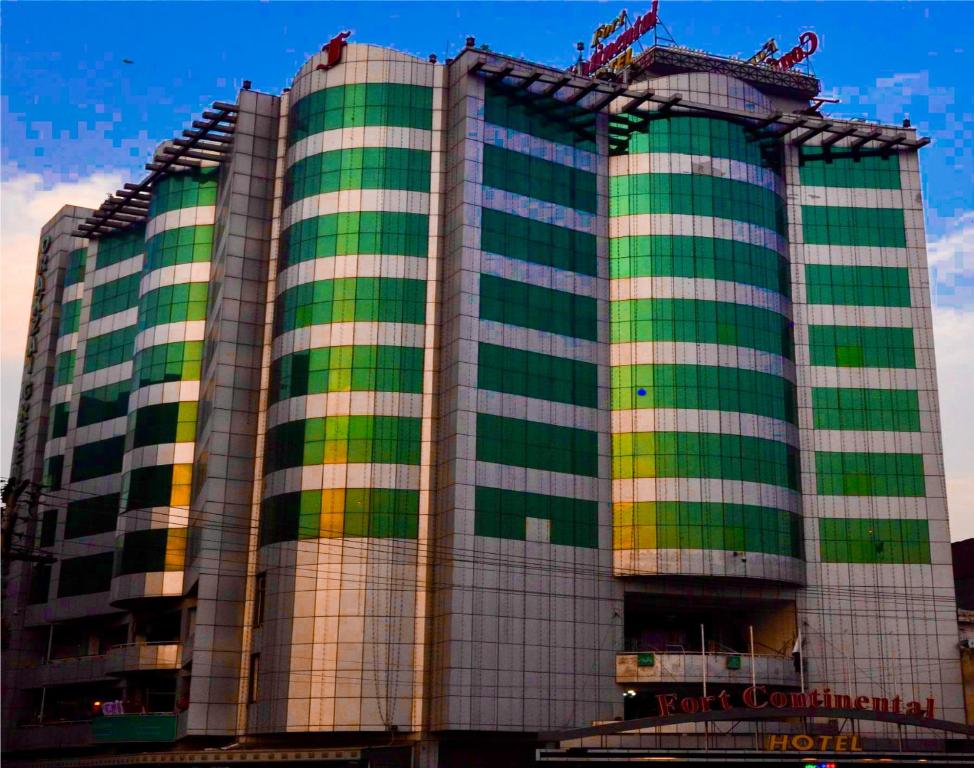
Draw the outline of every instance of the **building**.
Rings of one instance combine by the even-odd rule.
[[[822,117],[815,77],[663,45],[652,46],[621,76],[588,78],[479,49],[473,43],[446,65],[338,37],[305,64],[282,95],[241,90],[235,103],[218,102],[177,139],[161,145],[145,179],[113,194],[97,211],[66,207],[43,229],[7,515],[13,559],[6,586],[5,751],[66,760],[99,754],[229,747],[225,759],[272,746],[279,762],[295,749],[333,760],[413,754],[420,765],[530,762],[538,743],[573,739],[590,723],[730,708],[820,707],[829,714],[798,732],[788,721],[664,724],[651,732],[657,748],[757,748],[761,734],[832,733],[847,715],[866,751],[891,750],[905,735],[938,752],[955,737],[924,728],[923,719],[964,723],[918,164],[915,130]]]

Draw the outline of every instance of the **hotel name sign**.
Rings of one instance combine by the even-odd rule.
[[[632,45],[643,36],[658,25],[658,0],[653,0],[651,9],[631,22],[627,10],[622,10],[618,16],[607,24],[602,24],[594,31],[591,43],[592,54],[588,61],[580,61],[576,68],[579,74],[590,77],[610,72],[617,73],[629,66],[633,60]],[[622,31],[613,41],[607,42],[609,38],[616,34],[621,27]]]
[[[672,692],[655,695],[659,717],[741,708],[750,710],[777,709],[842,709],[893,713],[921,719],[933,719],[935,715],[935,698],[928,698],[924,701],[906,701],[899,694],[891,698],[836,693],[826,687],[805,692],[772,690],[762,684],[746,687],[738,697],[722,689],[717,695],[680,697]]]

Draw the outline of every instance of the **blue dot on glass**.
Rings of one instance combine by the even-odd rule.
[[[648,393],[647,392],[645,388],[641,388],[637,390],[637,394],[640,396],[644,396]]]

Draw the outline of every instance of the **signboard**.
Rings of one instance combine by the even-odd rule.
[[[779,50],[778,49],[775,40],[771,38],[753,56],[746,60],[746,63],[754,65],[759,65],[766,62],[766,60]]]
[[[584,76],[595,76],[603,72],[620,72],[632,63],[632,45],[647,32],[655,28],[658,22],[658,0],[653,0],[651,9],[630,24],[627,11],[623,10],[616,18],[607,24],[601,25],[594,31],[591,46],[593,50],[589,60],[578,62],[577,71]],[[621,26],[624,30],[611,42],[604,42],[618,31]]]
[[[724,689],[716,695],[679,697],[672,693],[657,694],[655,698],[661,717],[679,714],[692,714],[720,709],[729,710],[742,705],[747,709],[832,708],[894,713],[925,719],[933,719],[935,712],[935,699],[927,698],[925,702],[913,701],[906,702],[899,694],[892,698],[848,695],[834,693],[827,687],[806,692],[770,690],[764,684],[745,687],[738,700]]]
[[[326,53],[326,61],[315,68],[318,70],[326,70],[331,68],[340,63],[347,39],[351,36],[351,31],[346,30],[341,32],[322,47],[322,52]]]
[[[771,67],[780,71],[786,71],[791,69],[797,64],[814,54],[818,47],[819,43],[817,35],[813,32],[808,31],[801,34],[799,38],[799,43],[778,59],[769,58],[768,62]]]
[[[847,752],[862,752],[862,747],[857,734],[838,735],[815,735],[799,734],[795,735],[780,734],[768,736],[765,743],[765,751],[797,751],[801,752],[816,751]]]
[[[93,740],[97,743],[128,742],[171,742],[176,740],[177,715],[168,713],[152,714],[119,714],[94,718],[91,723]]]

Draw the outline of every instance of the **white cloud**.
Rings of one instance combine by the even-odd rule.
[[[99,206],[107,194],[119,188],[124,181],[121,173],[97,173],[75,182],[62,182],[45,189],[40,174],[19,172],[8,165],[0,182],[2,205],[0,212],[0,343],[0,475],[6,475],[9,470],[11,439],[14,433],[32,286],[35,274],[39,232],[42,226],[66,204],[93,207]]]
[[[970,385],[974,378],[974,259],[974,210],[958,217],[949,231],[928,245],[933,301],[933,315],[945,466],[952,539],[957,540],[974,537],[974,444],[970,432],[974,419],[974,399],[970,394]]]

